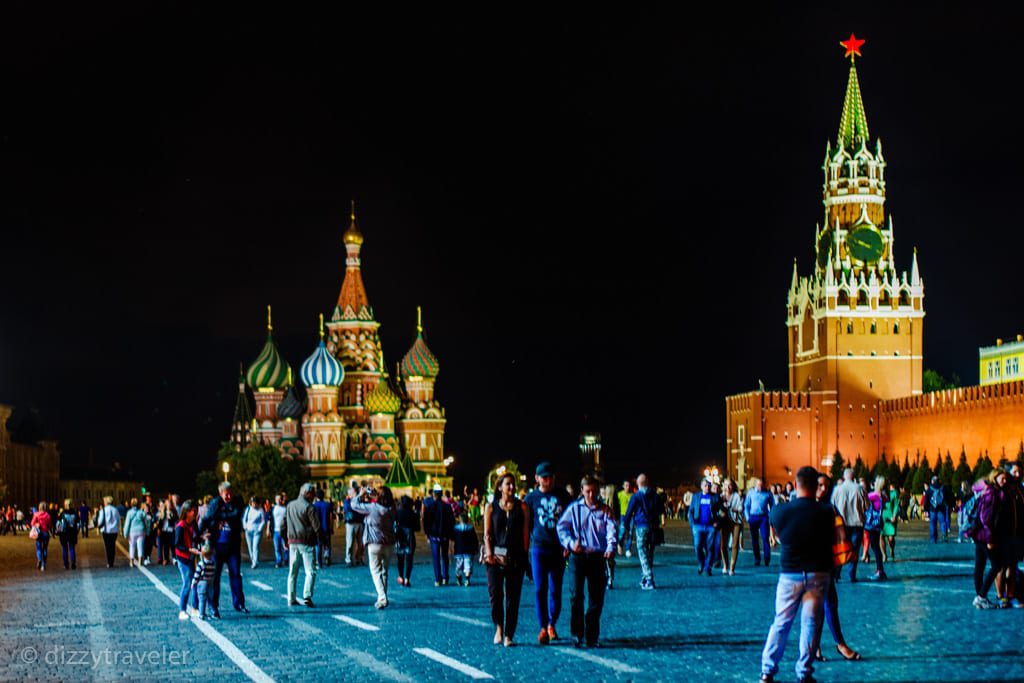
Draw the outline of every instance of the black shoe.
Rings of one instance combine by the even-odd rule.
[[[219,612],[220,611],[215,610],[210,614],[210,618],[214,620],[221,620],[221,616]]]
[[[599,641],[595,640],[593,641],[589,641],[588,639],[587,643],[587,647],[590,648],[599,648]]]
[[[573,644],[575,648],[582,648],[583,646],[583,642],[584,642],[582,637],[577,637],[575,638],[574,639]]]
[[[856,583],[858,580],[855,575],[850,577],[850,582],[852,583]]]
[[[250,611],[244,606],[240,607],[235,610],[237,611],[244,614],[250,614]]]
[[[758,680],[762,683],[774,683],[775,680],[773,675],[769,674],[762,674]]]
[[[307,599],[302,600],[302,604],[309,608],[314,608],[315,606],[311,598],[307,598]]]

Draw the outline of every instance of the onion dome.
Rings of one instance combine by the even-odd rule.
[[[300,398],[293,383],[289,381],[289,388],[284,398],[281,402],[278,407],[277,413],[280,418],[284,419],[288,418],[297,419],[301,418],[305,412],[305,407],[304,403]],[[291,375],[289,371],[289,379],[291,381]]]
[[[256,390],[265,389],[274,389],[285,386],[290,369],[288,365],[281,356],[272,338],[271,309],[268,305],[268,321],[267,325],[268,333],[267,341],[256,359],[246,372],[246,379],[249,386]]]
[[[350,225],[347,230],[343,233],[343,241],[347,244],[362,245],[364,240],[363,236],[360,231],[357,225],[354,206],[354,200],[352,200],[350,218]]]
[[[364,405],[370,414],[395,414],[400,410],[402,401],[391,388],[383,360],[383,355],[381,352],[380,357],[380,366],[383,372],[382,376],[374,388],[366,397],[364,401]]]
[[[317,348],[310,357],[303,362],[300,371],[300,376],[303,382],[307,387],[318,386],[341,386],[344,376],[344,372],[341,364],[328,351],[323,339],[323,315],[320,314],[320,341]]]
[[[423,339],[423,329],[421,315],[421,309],[417,307],[418,322],[417,327],[417,338],[411,348],[403,358],[401,366],[401,373],[404,378],[416,377],[435,378],[439,373],[439,365],[437,359],[429,349]]]

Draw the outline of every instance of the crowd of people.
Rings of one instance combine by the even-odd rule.
[[[616,555],[636,553],[640,566],[640,590],[656,590],[654,552],[664,541],[664,522],[680,511],[662,490],[651,487],[644,473],[616,490],[587,475],[577,486],[557,487],[550,463],[539,464],[530,492],[519,490],[519,478],[508,472],[499,477],[489,500],[467,489],[455,496],[436,484],[426,498],[395,497],[389,488],[352,481],[342,501],[330,501],[311,483],[304,484],[293,501],[282,491],[271,501],[235,499],[230,482],[220,483],[218,495],[182,502],[176,494],[156,501],[149,495],[116,505],[109,496],[93,509],[66,499],[61,507],[42,500],[26,522],[11,505],[3,510],[3,533],[27,530],[35,545],[38,570],[46,571],[50,538],[59,539],[64,569],[77,570],[76,543],[94,529],[103,540],[108,567],[113,567],[117,538],[126,540],[129,567],[157,564],[174,564],[180,571],[179,619],[220,619],[220,583],[226,566],[234,610],[247,614],[241,571],[243,535],[252,569],[259,566],[261,540],[272,539],[275,568],[287,567],[287,603],[312,607],[318,570],[332,562],[332,534],[344,523],[344,565],[367,565],[379,609],[388,608],[391,558],[396,557],[398,586],[410,587],[418,534],[424,534],[429,544],[435,588],[449,585],[452,561],[457,585],[469,587],[476,564],[485,567],[495,645],[514,646],[524,579],[532,580],[540,645],[557,641],[564,581],[568,583],[571,636],[576,647],[598,645],[605,592],[614,588]],[[755,565],[769,566],[776,551],[780,570],[775,617],[762,654],[762,681],[774,680],[792,622],[800,612],[801,629],[797,676],[811,681],[814,660],[824,661],[819,639],[826,624],[840,656],[851,661],[862,656],[845,642],[840,621],[837,582],[858,582],[858,565],[873,561],[872,581],[887,581],[886,565],[896,560],[897,527],[913,516],[913,501],[880,476],[870,483],[847,469],[835,487],[829,476],[805,466],[785,486],[754,479],[744,493],[733,480],[702,480],[699,490],[680,499],[691,530],[699,575],[735,574],[740,548],[749,539]],[[956,540],[975,544],[975,608],[1024,607],[1019,564],[1024,558],[1024,488],[1020,464],[1014,464],[954,493],[934,476],[917,503],[927,512],[931,543],[948,541],[953,513],[957,522]],[[305,573],[301,591],[296,590],[300,568]],[[994,585],[997,600],[987,597]]]

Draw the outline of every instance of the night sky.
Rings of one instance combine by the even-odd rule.
[[[274,338],[295,370],[317,344],[317,313],[330,314],[342,283],[348,203],[354,197],[364,236],[363,275],[391,367],[414,341],[416,305],[423,305],[427,340],[442,365],[436,394],[448,412],[447,441],[461,479],[479,478],[498,459],[513,458],[528,467],[545,458],[572,469],[582,428],[603,432],[605,466],[615,475],[643,467],[669,486],[693,477],[703,463],[724,459],[724,396],[758,387],[786,388],[785,298],[795,256],[804,275],[812,268],[815,223],[822,219],[820,170],[826,139],[835,140],[849,68],[838,43],[853,31],[867,40],[858,68],[870,132],[883,140],[898,270],[908,270],[915,244],[926,286],[925,367],[977,383],[977,347],[1021,333],[1020,239],[1020,19],[984,10],[901,9],[708,17],[605,14],[399,15],[388,17],[250,14],[164,2],[159,8],[7,15],[2,25],[0,401],[37,411],[46,434],[58,438],[67,463],[119,461],[155,486],[187,487],[229,433],[239,362],[252,363],[265,339],[265,306],[274,305]]]

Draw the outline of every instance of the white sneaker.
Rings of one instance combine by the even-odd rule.
[[[151,562],[149,558],[145,558],[143,562],[143,565],[146,566],[150,566],[151,564]]]
[[[198,609],[190,607],[187,608],[187,613],[189,617],[198,617],[199,613]]]
[[[994,609],[998,606],[985,597],[980,596],[976,596],[972,603],[975,608],[982,609]]]
[[[632,553],[631,550],[626,550],[625,553],[625,555],[627,558],[632,557]]]
[[[184,621],[189,619],[189,615],[186,611],[181,611],[178,616],[179,620]]]

